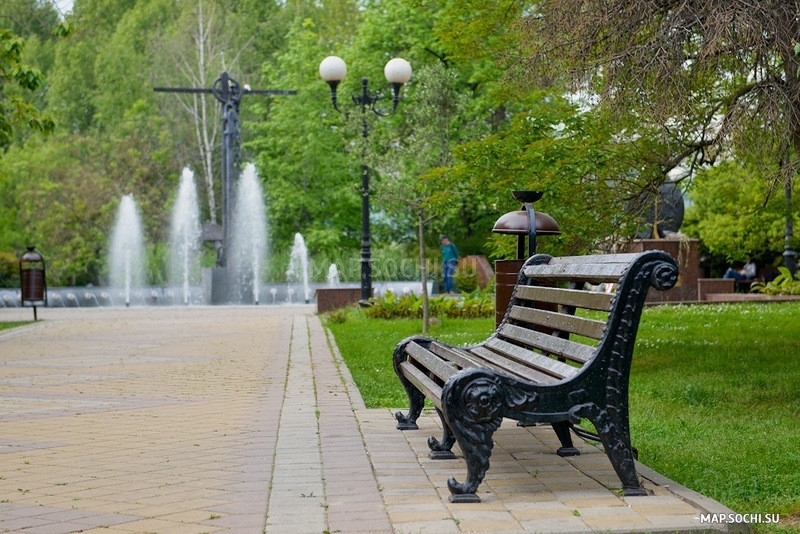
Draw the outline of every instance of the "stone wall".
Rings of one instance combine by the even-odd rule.
[[[677,284],[669,290],[661,292],[651,287],[646,302],[667,302],[698,301],[698,281],[700,273],[698,251],[698,239],[685,238],[681,239],[666,238],[664,239],[649,239],[635,240],[629,245],[628,252],[642,252],[650,250],[662,250],[668,252],[677,261],[679,268],[679,278]]]

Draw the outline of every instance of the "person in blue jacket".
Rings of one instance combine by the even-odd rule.
[[[453,278],[459,257],[459,253],[457,248],[454,243],[452,243],[447,235],[443,235],[440,237],[443,266],[443,275],[444,289],[445,293],[455,293],[455,287]]]

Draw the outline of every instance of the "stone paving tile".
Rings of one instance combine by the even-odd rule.
[[[243,307],[41,310],[39,324],[0,334],[0,437],[0,530],[59,534],[79,531],[99,534],[227,532],[248,534],[341,532],[345,533],[562,532],[703,531],[698,514],[707,507],[725,512],[722,506],[641,467],[653,497],[622,498],[615,492],[619,482],[604,453],[591,444],[575,441],[583,455],[565,460],[552,453],[560,445],[549,426],[521,427],[507,423],[496,433],[490,471],[478,492],[481,504],[450,504],[447,477],[465,478],[466,468],[458,445],[455,460],[434,461],[427,458],[427,436],[441,437],[441,424],[434,412],[424,412],[418,432],[395,430],[394,410],[366,408],[341,357],[310,306],[280,307]],[[0,320],[11,320],[28,311],[1,310]]]
[[[375,423],[383,417],[388,425],[394,425],[390,410],[356,411],[357,418],[370,423],[361,425],[395,532],[425,531],[423,525],[436,525],[453,532],[625,532],[662,530],[666,527],[684,532],[703,531],[707,526],[700,525],[698,517],[703,508],[645,478],[645,484],[654,496],[625,498],[618,495],[619,482],[615,475],[609,486],[602,484],[613,471],[605,454],[591,445],[579,444],[586,457],[575,461],[558,457],[554,452],[559,445],[548,426],[522,428],[506,423],[494,434],[495,446],[489,471],[478,492],[483,502],[474,504],[453,504],[448,502],[447,477],[454,476],[458,479],[465,477],[465,464],[458,451],[456,460],[435,461],[428,459],[426,440],[409,434],[427,435],[435,433],[439,427],[438,418],[433,411],[425,411],[419,421],[420,431],[396,431],[393,453],[386,453],[391,437]],[[436,520],[440,511],[436,503],[442,503],[452,521]],[[416,467],[398,444],[404,444],[416,458]],[[421,471],[426,473],[427,485],[416,474]],[[520,452],[527,442],[532,452]],[[393,463],[385,458],[393,455],[400,459]]]

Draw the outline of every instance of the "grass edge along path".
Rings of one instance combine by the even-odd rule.
[[[756,525],[756,532],[800,532],[800,303],[744,303],[736,304],[656,306],[645,310],[641,322],[631,374],[630,405],[632,439],[643,463],[671,479],[712,498],[740,513],[781,514],[779,526]],[[368,319],[354,309],[343,323],[326,322],[368,407],[407,407],[407,399],[392,368],[392,350],[398,341],[419,331],[422,321]],[[467,345],[482,341],[494,330],[494,319],[442,319],[428,335],[454,344]]]
[[[32,323],[28,321],[10,322],[6,322],[0,321],[0,331],[6,330],[25,325],[31,324]]]

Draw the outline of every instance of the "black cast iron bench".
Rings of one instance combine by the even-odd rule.
[[[457,440],[467,464],[467,480],[461,483],[449,478],[450,502],[480,502],[476,492],[487,471],[493,444],[492,435],[506,417],[524,424],[551,423],[561,443],[560,456],[579,455],[571,440],[570,429],[581,435],[582,429],[575,426],[583,417],[592,422],[627,496],[647,494],[636,473],[628,419],[628,379],[637,330],[649,287],[666,290],[677,282],[678,266],[667,252],[650,251],[642,253],[567,257],[531,256],[522,268],[507,311],[497,330],[484,342],[468,348],[458,348],[427,337],[414,336],[399,342],[394,353],[394,367],[411,401],[408,415],[397,412],[398,430],[418,429],[416,422],[428,397],[435,406],[444,427],[443,439],[429,438],[430,458],[455,458],[451,449]],[[613,284],[614,293],[583,290],[585,284]]]

